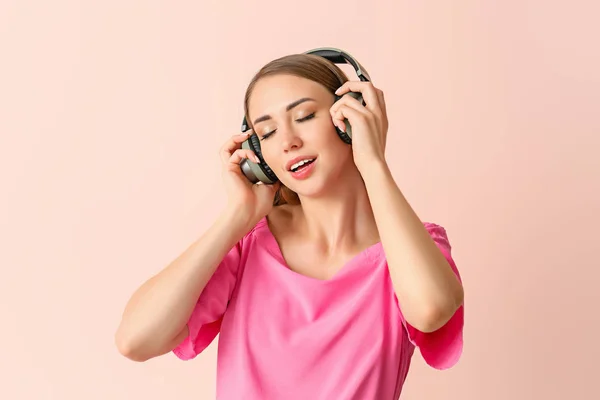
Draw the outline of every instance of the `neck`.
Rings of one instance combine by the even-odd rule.
[[[363,247],[373,244],[379,240],[376,224],[365,186],[358,170],[352,169],[341,179],[335,185],[328,188],[327,192],[316,198],[300,198],[301,204],[301,212],[298,218],[299,225],[309,240],[319,243],[326,252],[352,251],[359,247]]]

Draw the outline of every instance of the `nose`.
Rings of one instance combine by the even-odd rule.
[[[286,129],[282,129],[279,133],[280,133],[282,149],[285,153],[302,147],[302,140],[291,127],[287,127]]]

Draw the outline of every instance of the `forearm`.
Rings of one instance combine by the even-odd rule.
[[[428,332],[438,329],[446,323],[462,303],[463,299],[462,285],[446,259],[433,240],[422,222],[416,214],[396,184],[386,162],[370,164],[368,171],[361,171],[364,179],[386,257],[393,286],[404,316],[409,323],[421,331]]]
[[[115,338],[120,351],[132,358],[145,359],[158,355],[165,351],[165,346],[172,342],[185,327],[199,296],[221,261],[227,253],[243,236],[248,228],[242,221],[238,220],[233,212],[227,212],[222,214],[208,230],[169,265],[147,281],[134,293],[126,306]]]

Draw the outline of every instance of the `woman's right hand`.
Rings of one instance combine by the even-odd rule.
[[[252,129],[243,133],[232,136],[222,147],[220,153],[223,169],[223,177],[225,184],[228,197],[228,206],[229,210],[239,217],[244,218],[246,222],[252,226],[269,213],[273,206],[273,202],[275,194],[280,185],[279,181],[273,185],[267,185],[260,182],[256,184],[252,184],[243,174],[240,167],[240,163],[243,159],[247,159],[259,162],[258,158],[254,152],[248,149],[242,149],[241,145],[252,133]]]

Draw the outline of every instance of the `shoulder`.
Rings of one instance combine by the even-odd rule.
[[[261,218],[248,232],[243,239],[243,244],[247,247],[259,244],[264,243],[266,239],[272,235],[279,235],[279,233],[289,231],[291,226],[293,211],[289,205],[282,205],[273,208],[269,213]]]
[[[460,280],[460,274],[454,258],[452,247],[446,229],[442,226],[438,224],[430,222],[424,222],[423,224],[426,229],[429,233],[432,239],[446,259],[455,273],[456,273]]]
[[[257,237],[261,235],[268,227],[268,222],[266,217],[263,217],[246,233],[240,242],[240,246],[247,248],[252,247],[256,242]]]
[[[438,224],[431,222],[424,222],[423,225],[430,235],[435,242],[444,246],[450,249],[450,244],[447,233],[446,229],[442,226]]]

